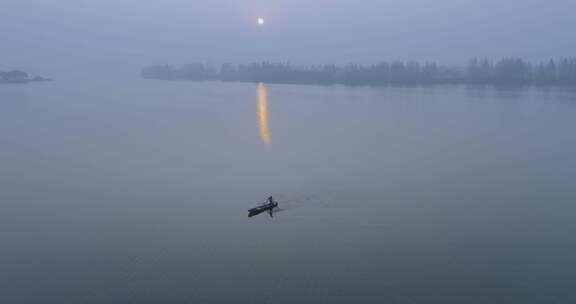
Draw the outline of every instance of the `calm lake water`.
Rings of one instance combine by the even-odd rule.
[[[177,82],[133,80],[94,82],[58,82],[0,86],[0,303],[459,303],[576,303],[576,88],[501,88],[454,86],[369,88]],[[270,218],[265,214],[248,220],[246,211],[273,194],[285,210]]]

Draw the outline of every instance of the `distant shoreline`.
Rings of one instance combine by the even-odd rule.
[[[371,65],[348,64],[343,66],[331,65],[303,66],[293,66],[287,63],[273,63],[267,62],[241,65],[225,64],[218,67],[196,63],[177,67],[172,65],[158,65],[146,67],[141,71],[141,76],[146,79],[165,80],[180,80],[197,81],[218,80],[226,82],[233,82],[291,84],[337,85],[364,86],[409,85],[461,84],[480,85],[551,85],[576,86],[576,57],[561,59],[538,63],[533,63],[517,58],[505,58],[498,61],[493,61],[486,59],[471,59],[466,67],[443,66],[432,62],[421,64],[417,62],[383,62]]]

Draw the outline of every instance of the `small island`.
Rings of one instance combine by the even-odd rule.
[[[25,72],[18,70],[14,70],[10,71],[0,71],[0,84],[17,84],[33,82],[39,82],[50,81],[52,79],[39,76],[33,76]]]

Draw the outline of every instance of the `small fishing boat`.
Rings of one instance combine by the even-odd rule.
[[[273,212],[277,209],[279,205],[277,201],[274,200],[272,196],[270,196],[266,201],[266,202],[257,207],[248,210],[249,214],[248,217],[253,217],[262,213],[267,212],[268,212],[271,217],[273,217]]]

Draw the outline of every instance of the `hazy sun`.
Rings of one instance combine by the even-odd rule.
[[[264,18],[260,17],[257,19],[258,26],[259,25],[264,25],[265,21],[264,22]]]

